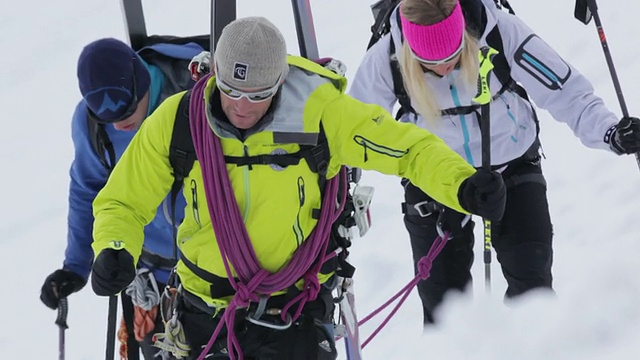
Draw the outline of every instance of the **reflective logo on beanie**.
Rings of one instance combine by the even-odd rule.
[[[101,114],[108,110],[112,112],[114,112],[118,111],[121,107],[126,106],[125,102],[121,100],[114,102],[109,95],[105,90],[102,102],[99,108],[96,112],[97,114]]]
[[[247,81],[247,76],[248,66],[249,65],[237,62],[234,64],[233,79],[241,81]]]
[[[116,114],[130,103],[132,98],[132,92],[129,90],[121,86],[104,86],[87,93],[83,96],[88,107],[96,114],[102,118],[106,119],[110,118],[109,113]]]

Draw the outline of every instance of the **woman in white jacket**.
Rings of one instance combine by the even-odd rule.
[[[391,16],[391,32],[370,48],[358,70],[350,90],[351,95],[361,101],[378,104],[391,111],[400,98],[395,88],[390,54],[397,56],[406,93],[411,104],[402,104],[399,120],[413,123],[436,134],[475,167],[483,165],[480,127],[481,109],[472,99],[476,98],[480,48],[499,45],[503,63],[497,62],[489,83],[492,96],[490,104],[491,166],[501,172],[507,187],[507,204],[503,220],[492,223],[492,241],[508,285],[505,297],[510,298],[536,288],[552,289],[552,229],[546,194],[546,183],[541,171],[538,136],[538,125],[535,112],[526,94],[540,107],[548,110],[555,119],[566,123],[587,147],[610,150],[618,154],[640,151],[640,120],[633,118],[618,119],[594,93],[589,81],[565,61],[518,18],[496,8],[492,0],[462,0],[462,7],[458,0],[403,0]],[[465,290],[471,279],[470,269],[473,261],[473,222],[469,221],[463,226],[449,226],[453,236],[433,265],[429,279],[419,282],[418,289],[423,304],[425,324],[434,322],[434,311],[448,290]],[[460,224],[464,216],[450,209],[438,207],[430,197],[405,179],[404,221],[410,235],[415,265],[427,252],[437,235],[436,226],[440,213],[451,224]],[[502,70],[511,81],[505,85],[497,74]],[[496,29],[499,36],[495,42]]]

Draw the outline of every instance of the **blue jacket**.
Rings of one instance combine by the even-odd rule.
[[[67,245],[63,267],[87,279],[90,273],[94,255],[91,247],[93,227],[92,203],[97,194],[106,183],[109,175],[92,146],[88,131],[86,107],[84,101],[80,101],[75,110],[72,120],[72,136],[75,152],[70,172],[68,227]],[[158,208],[155,217],[144,229],[144,248],[146,252],[170,259],[174,257],[174,239],[171,215],[171,201],[168,195]],[[144,61],[150,73],[149,104],[146,115],[150,115],[176,85],[175,74],[168,75],[161,71],[161,67]],[[159,44],[141,49],[147,52],[152,51],[170,57],[188,61],[204,49],[193,43],[183,45]],[[120,131],[115,130],[112,124],[108,124],[105,129],[114,146],[116,161],[120,158],[136,132]],[[176,203],[176,227],[184,217],[185,198],[180,193]],[[154,275],[159,282],[166,283],[170,271],[156,268]],[[184,66],[184,76],[189,76],[188,69]]]

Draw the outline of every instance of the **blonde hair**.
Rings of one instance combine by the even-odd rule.
[[[405,88],[417,113],[421,115],[426,121],[434,122],[441,117],[441,110],[437,104],[432,89],[428,86],[423,66],[413,57],[412,52],[406,40],[402,46],[399,62]],[[422,25],[430,25],[441,21],[453,12],[458,0],[403,0],[400,10],[405,18],[414,23]],[[474,87],[477,81],[479,63],[478,59],[479,47],[476,38],[465,29],[464,36],[464,45],[459,62],[462,78],[465,84]]]

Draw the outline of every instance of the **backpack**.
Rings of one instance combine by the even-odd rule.
[[[486,38],[488,45],[500,52],[491,59],[494,66],[493,72],[502,85],[495,98],[508,90],[514,91],[520,96],[529,101],[526,91],[511,78],[509,65],[503,53],[503,45],[501,36],[497,26],[489,32]],[[380,0],[371,6],[375,24],[371,27],[372,35],[366,50],[373,46],[377,41],[390,32],[390,19],[393,12],[402,0]],[[404,86],[399,62],[396,56],[395,42],[391,39],[389,51],[394,92],[401,107],[396,114],[397,121],[406,113],[411,113],[417,116],[416,112],[411,105],[411,101]],[[484,33],[487,21],[486,10],[481,0],[459,0],[467,24],[467,28],[480,35]],[[441,110],[443,115],[464,115],[474,113],[481,105],[472,105]],[[507,0],[493,0],[498,9],[507,9],[511,15],[516,15]],[[400,24],[399,11],[395,13],[398,17],[397,23]]]

